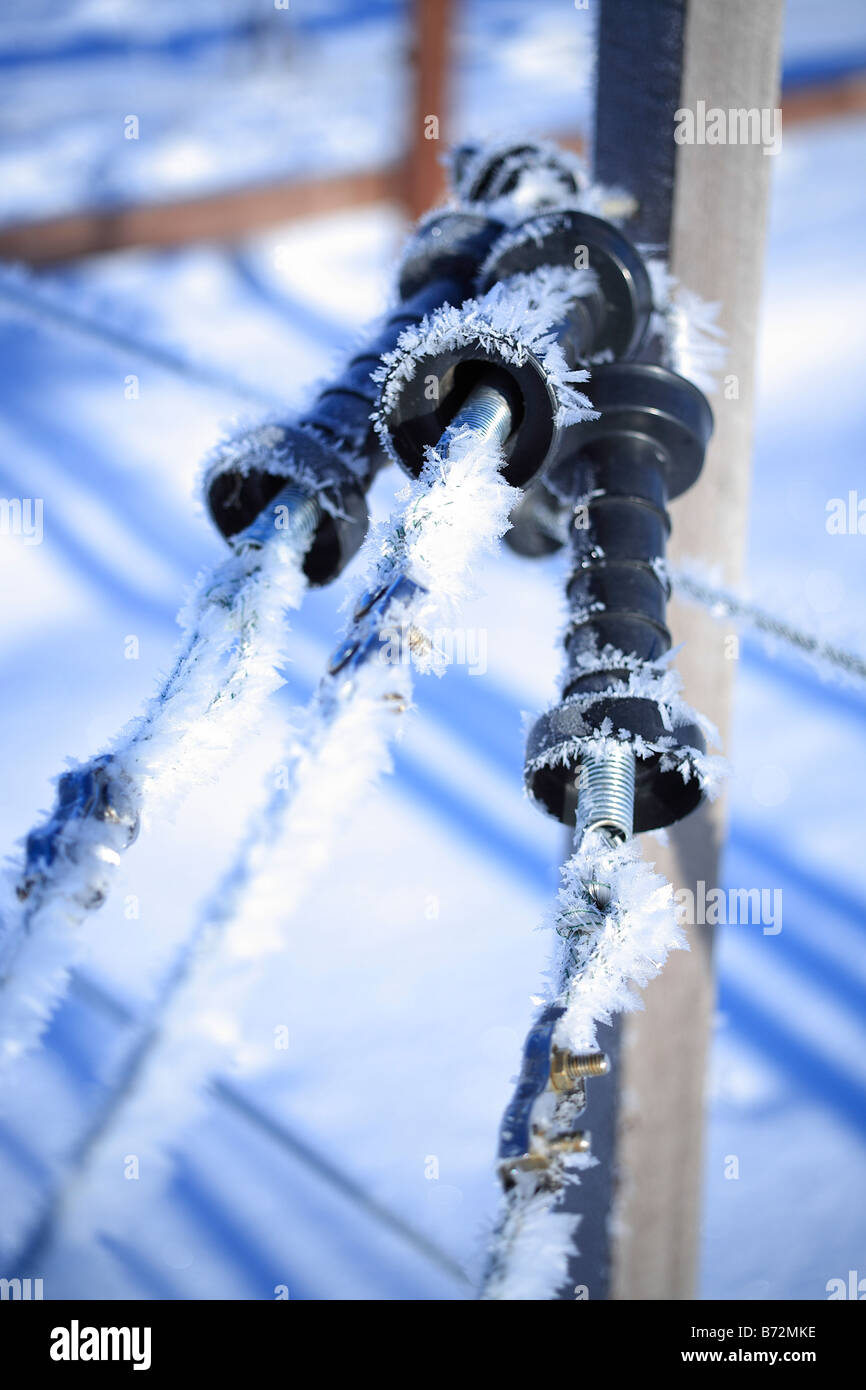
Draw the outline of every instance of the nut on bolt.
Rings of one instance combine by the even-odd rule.
[[[553,1089],[564,1094],[575,1090],[584,1078],[605,1075],[609,1072],[610,1066],[608,1057],[602,1053],[587,1053],[575,1054],[559,1048],[553,1048],[551,1055],[550,1082]]]
[[[591,1135],[589,1131],[577,1131],[571,1134],[564,1135],[548,1141],[548,1148],[552,1155],[564,1155],[590,1152],[591,1146]]]

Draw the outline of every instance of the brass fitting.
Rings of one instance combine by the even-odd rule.
[[[591,1135],[589,1131],[577,1131],[571,1134],[563,1135],[547,1141],[547,1149],[553,1155],[584,1153],[589,1152],[591,1147]]]
[[[607,1075],[610,1068],[609,1060],[604,1053],[586,1053],[576,1054],[554,1047],[551,1053],[550,1082],[553,1089],[559,1092],[568,1093],[578,1088],[578,1083],[587,1077]]]

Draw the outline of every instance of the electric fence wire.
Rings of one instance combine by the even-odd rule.
[[[141,714],[119,734],[110,750],[64,773],[59,780],[57,804],[49,820],[28,834],[22,860],[6,869],[0,939],[0,1072],[37,1041],[67,983],[86,917],[105,901],[122,853],[137,836],[141,816],[178,802],[195,783],[213,777],[241,734],[255,726],[265,701],[284,683],[278,669],[285,656],[285,609],[299,606],[306,584],[301,562],[320,513],[316,500],[283,493],[283,512],[275,524],[255,525],[237,538],[230,556],[200,576],[179,620],[184,636],[172,671]]]
[[[234,863],[218,885],[153,1009],[151,1031],[129,1062],[70,1179],[76,1221],[129,1221],[127,1190],[115,1214],[106,1208],[119,1151],[147,1152],[154,1168],[166,1164],[166,1146],[199,1110],[210,1075],[243,1051],[243,1016],[266,961],[286,951],[288,925],[313,880],[332,854],[340,829],[367,786],[390,765],[389,745],[412,698],[412,668],[443,673],[448,658],[437,642],[471,590],[481,559],[497,547],[518,494],[503,478],[504,446],[513,428],[510,410],[502,394],[482,382],[471,391],[436,448],[427,447],[421,475],[405,488],[387,525],[372,530],[364,545],[367,572],[348,633],[311,702],[292,731],[279,774],[262,810],[253,818]],[[424,334],[492,333],[521,350],[538,350],[562,417],[584,419],[590,406],[573,387],[586,373],[569,371],[548,332],[589,281],[583,271],[560,276],[544,273],[517,276],[458,311],[448,306],[425,323]],[[412,370],[411,352],[422,346],[410,332],[390,367]]]
[[[826,641],[815,634],[805,631],[742,595],[704,579],[693,565],[682,564],[669,569],[675,592],[690,602],[706,609],[719,621],[729,619],[795,651],[819,670],[837,670],[857,683],[866,681],[866,659],[857,653]]]
[[[658,975],[671,951],[689,948],[678,918],[672,885],[643,859],[634,838],[619,838],[582,821],[575,832],[573,853],[563,866],[556,905],[546,925],[554,930],[554,947],[548,987],[534,1028],[547,1038],[539,1053],[539,1089],[528,1105],[518,1086],[517,1098],[502,1125],[505,1139],[516,1128],[514,1106],[523,1123],[529,1152],[499,1165],[505,1188],[499,1221],[491,1238],[481,1297],[493,1301],[553,1300],[566,1282],[569,1261],[579,1244],[579,1216],[563,1208],[566,1186],[580,1182],[580,1174],[598,1162],[591,1152],[589,1138],[579,1127],[587,1077],[605,1074],[605,1060],[598,1050],[598,1025],[611,1023],[615,1015],[644,1007],[636,991]],[[608,757],[631,758],[625,746],[614,741],[597,747],[598,766]],[[554,1061],[565,1059],[558,1080]]]
[[[121,852],[134,838],[143,805],[161,780],[178,797],[197,773],[213,774],[215,746],[229,747],[246,719],[281,682],[275,670],[282,653],[283,608],[299,604],[304,584],[300,560],[322,513],[316,500],[287,487],[276,499],[290,504],[269,508],[233,541],[234,554],[212,574],[203,576],[185,622],[187,646],[163,689],[133,729],[124,733],[113,751],[63,775],[53,818],[28,835],[24,866],[8,878],[9,903],[0,940],[0,1061],[10,1062],[36,1041],[64,989],[82,921],[104,901]],[[407,650],[423,669],[436,668],[438,654],[413,623],[419,606],[428,618],[444,621],[467,589],[473,562],[502,535],[517,494],[500,478],[501,446],[510,425],[494,408],[488,420],[484,401],[452,424],[446,459],[431,450],[420,479],[383,538],[373,531],[368,545],[374,598],[357,613],[360,635],[333,673],[346,666],[339,685],[357,695],[357,748],[377,725],[377,705],[362,698],[366,676],[350,679],[371,651],[381,654],[381,619],[394,631],[401,625]],[[585,271],[518,277],[457,310],[447,306],[425,324],[425,334],[495,333],[516,352],[537,348],[564,417],[581,418],[589,406],[572,385],[586,373],[569,371],[548,331],[590,281]],[[327,680],[316,716],[304,736],[328,758],[320,729],[352,718]],[[412,371],[416,338],[409,334],[400,369]],[[357,749],[344,759],[359,776],[363,765]],[[387,698],[399,704],[403,699],[398,682]],[[288,513],[288,529],[278,530],[280,509]],[[478,454],[479,434],[493,443]],[[342,789],[334,786],[334,816]],[[401,574],[397,555],[408,561]]]
[[[136,838],[141,814],[162,782],[178,800],[187,781],[214,774],[220,735],[225,752],[241,727],[241,716],[255,710],[281,681],[275,672],[281,655],[282,609],[299,604],[305,581],[301,571],[302,559],[329,500],[314,482],[304,492],[289,485],[279,493],[272,523],[269,507],[232,541],[233,555],[199,580],[197,592],[181,620],[187,641],[172,673],[143,716],[122,734],[111,751],[69,771],[59,779],[57,803],[49,820],[28,834],[22,863],[7,873],[0,931],[0,1067],[12,1061],[37,1041],[64,990],[86,916],[104,902],[122,851]],[[495,288],[476,306],[484,312],[483,328],[498,334],[528,320],[549,372],[561,371],[562,411],[580,411],[565,363],[547,333],[572,292],[558,280],[543,277],[507,295]],[[57,304],[50,295],[14,274],[5,277],[6,300],[17,314],[29,303],[38,317],[48,312],[59,325],[92,335],[95,322]],[[410,607],[427,590],[406,577],[397,596],[388,594],[392,620],[412,588]],[[476,302],[467,300],[460,312],[445,306],[445,331],[453,336]],[[189,364],[148,344],[146,350],[164,365],[186,374]],[[442,461],[431,455],[422,486],[426,505],[436,494],[433,473]],[[128,349],[130,340],[109,326],[106,343]],[[567,280],[589,282],[586,272],[571,272]],[[288,515],[286,534],[281,535],[277,512]],[[414,536],[416,563],[427,563]],[[497,538],[507,524],[507,511],[498,520]],[[432,539],[433,562],[444,558]],[[452,449],[451,477],[460,471]],[[464,548],[468,556],[477,546],[475,536]]]
[[[466,591],[481,555],[494,547],[506,525],[516,492],[501,478],[500,434],[491,429],[486,438],[471,428],[469,411],[451,433],[445,455],[432,451],[423,477],[408,487],[388,526],[368,541],[376,592],[396,571],[403,574],[397,603],[382,610],[389,626],[369,632],[371,660],[327,676],[291,734],[266,802],[250,823],[234,861],[216,887],[150,1011],[150,1023],[117,1079],[64,1179],[42,1240],[51,1239],[55,1219],[72,1236],[130,1228],[138,1217],[129,1184],[118,1181],[120,1155],[134,1151],[152,1174],[170,1172],[168,1148],[200,1115],[213,1074],[240,1060],[244,1067],[260,1066],[272,1056],[243,1043],[254,1032],[244,1011],[255,1007],[254,991],[269,963],[285,952],[288,925],[317,873],[323,868],[365,787],[390,764],[389,745],[412,698],[411,661],[426,669],[435,658],[417,623],[454,613],[459,593]],[[400,647],[388,652],[379,640],[383,633]]]

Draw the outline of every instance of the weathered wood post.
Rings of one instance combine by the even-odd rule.
[[[638,198],[638,210],[629,230],[634,238],[669,252],[671,269],[683,284],[709,301],[720,303],[728,350],[725,385],[712,397],[716,426],[700,483],[673,504],[672,560],[684,552],[722,566],[725,582],[736,584],[743,561],[753,409],[753,375],[771,159],[762,142],[677,143],[674,138],[677,110],[765,111],[778,109],[782,0],[651,0],[601,0],[594,168],[597,180],[623,186]],[[695,1297],[702,1189],[705,1067],[714,1003],[711,932],[707,926],[692,926],[690,954],[676,953],[646,992],[646,1012],[628,1017],[620,1027],[618,1084],[604,1103],[617,1111],[598,1132],[614,1134],[614,1189],[599,1194],[609,1209],[611,1279],[600,1278],[600,1295],[623,1299],[686,1299]],[[668,617],[676,642],[686,642],[678,661],[689,701],[727,734],[735,662],[726,657],[725,636],[708,616],[674,603]],[[717,884],[726,810],[723,801],[702,808],[672,829],[668,848],[646,850],[678,888]],[[755,127],[728,120],[728,132]],[[584,1268],[583,1280],[591,1285],[593,1270]],[[589,1227],[599,1228],[598,1212]]]

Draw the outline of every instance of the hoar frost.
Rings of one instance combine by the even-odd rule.
[[[291,920],[319,872],[326,866],[363,793],[390,765],[390,745],[412,700],[412,667],[379,660],[360,666],[347,683],[340,674],[325,679],[307,709],[296,715],[282,759],[283,775],[248,828],[238,854],[207,903],[194,933],[154,1010],[151,1035],[114,1097],[76,1174],[71,1177],[60,1208],[67,1231],[76,1238],[85,1238],[95,1230],[126,1228],[136,1219],[126,1191],[110,1200],[118,1185],[109,1183],[118,1152],[146,1153],[151,1171],[167,1175],[167,1147],[201,1114],[207,1082],[217,1070],[234,1065],[250,1070],[272,1060],[247,1042],[255,1030],[245,1012],[268,962],[289,949]],[[389,523],[374,529],[365,541],[366,573],[358,595],[381,587],[398,571],[410,574],[422,588],[401,614],[405,623],[453,616],[474,585],[477,566],[507,528],[516,493],[501,477],[502,453],[465,427],[451,438],[446,456],[428,449],[421,477],[405,487]]]
[[[185,636],[175,665],[160,691],[103,755],[73,769],[60,782],[60,799],[49,823],[29,835],[24,863],[6,872],[0,946],[0,1069],[36,1042],[64,991],[77,955],[83,921],[106,900],[122,850],[129,844],[140,816],[172,808],[196,783],[214,779],[237,740],[257,725],[264,702],[284,683],[278,669],[285,657],[285,610],[299,605],[306,583],[296,545],[277,529],[263,549],[236,553],[200,576],[179,620]],[[74,806],[64,807],[64,788],[83,789]]]

